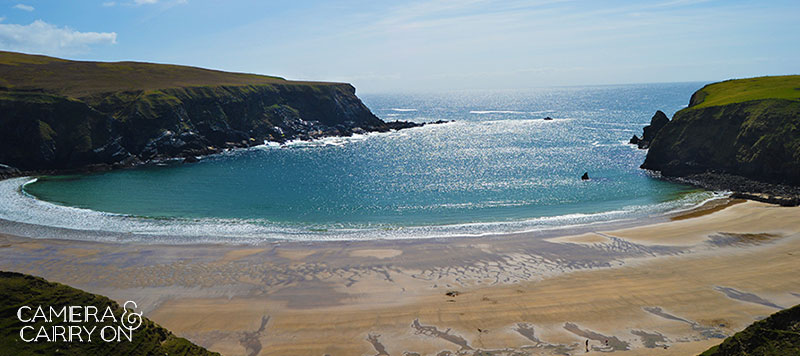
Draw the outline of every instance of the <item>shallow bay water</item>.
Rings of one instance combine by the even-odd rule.
[[[449,123],[386,133],[279,145],[273,144],[207,157],[194,164],[175,164],[76,176],[41,177],[14,194],[23,181],[5,182],[2,194],[6,207],[0,210],[0,219],[60,227],[175,236],[185,240],[209,235],[251,240],[274,239],[315,240],[431,237],[515,232],[622,219],[635,219],[693,206],[714,194],[659,180],[638,168],[646,152],[626,143],[633,134],[639,134],[657,108],[672,116],[702,83],[680,83],[531,89],[508,91],[468,91],[433,94],[360,94],[361,99],[381,119],[418,121],[455,120]],[[586,171],[592,179],[583,182],[579,177]]]

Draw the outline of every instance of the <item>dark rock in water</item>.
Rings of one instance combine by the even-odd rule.
[[[585,172],[581,177],[581,180],[588,180],[590,179],[588,173],[589,172]]]
[[[401,121],[397,120],[399,121],[386,122],[386,125],[388,129],[393,130],[397,130],[424,126],[424,124],[416,123],[408,121]]]
[[[409,128],[420,127],[427,125],[436,124],[442,124],[452,122],[455,120],[439,120],[431,122],[423,123],[418,123],[407,121],[401,121],[397,120],[399,121],[386,122],[386,125],[389,130],[397,130]]]
[[[669,123],[669,119],[662,111],[658,110],[651,119],[650,124],[644,127],[643,132],[642,138],[640,139],[634,135],[634,137],[630,141],[631,144],[637,144],[639,149],[647,149],[660,130]]]
[[[543,120],[548,121],[550,121],[554,119],[548,116],[544,118],[543,119]]]
[[[634,136],[630,139],[629,143],[632,144],[638,145],[641,140],[637,135],[632,135]]]
[[[184,158],[183,163],[194,163],[199,162],[199,159],[196,157],[191,155]]]

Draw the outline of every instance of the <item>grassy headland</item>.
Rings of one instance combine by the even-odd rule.
[[[20,329],[27,325],[33,326],[35,331],[44,326],[45,331],[50,332],[49,337],[54,337],[52,323],[47,323],[40,318],[34,323],[24,323],[18,319],[17,312],[20,307],[27,306],[35,310],[36,306],[42,306],[46,310],[50,307],[57,309],[66,306],[93,306],[102,312],[110,305],[118,320],[123,313],[122,307],[108,298],[86,292],[61,284],[49,282],[41,278],[12,272],[0,272],[0,338],[0,355],[78,355],[82,356],[97,355],[172,355],[180,356],[199,355],[218,355],[173,334],[169,331],[143,317],[141,326],[133,332],[133,341],[124,340],[117,342],[103,342],[99,331],[95,331],[91,342],[87,342],[87,334],[82,334],[84,342],[80,342],[75,339],[71,342],[46,342],[43,337],[37,342],[24,342],[20,337]],[[86,323],[65,325],[80,325],[90,328],[96,324],[98,330],[112,324],[107,318],[105,323]],[[31,330],[26,338],[32,338],[38,333]]]
[[[780,183],[800,186],[800,75],[765,77],[732,80],[708,85],[693,94],[689,107],[676,113],[671,121],[660,130],[653,141],[642,168],[656,170],[667,176],[684,176],[709,173],[719,173],[745,177],[756,182]],[[720,189],[761,193],[758,188],[742,188],[724,185],[712,189]],[[795,194],[790,193],[773,193],[773,195]]]
[[[771,99],[800,100],[800,75],[791,75],[787,76],[770,76],[742,79],[729,80],[711,84],[705,86],[696,92],[692,97],[689,107],[694,109],[713,106],[727,105],[732,104],[758,100]]]
[[[187,158],[219,152],[223,148],[252,146],[263,142],[345,135],[371,131],[388,131],[391,127],[371,113],[355,94],[355,88],[345,83],[290,81],[278,77],[241,73],[232,73],[186,66],[132,62],[87,62],[0,51],[0,163],[26,170],[59,170],[134,166],[143,162],[174,158]]]
[[[285,85],[334,85],[338,83],[291,81],[278,77],[244,73],[233,73],[187,66],[138,62],[107,62],[73,61],[50,57],[12,52],[0,51],[0,86],[10,90],[29,91],[42,91],[53,94],[75,98],[84,98],[99,94],[112,92],[151,91],[161,89],[192,87],[243,86],[276,84]]]

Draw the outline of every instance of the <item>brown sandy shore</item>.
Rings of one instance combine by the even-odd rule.
[[[182,336],[223,355],[443,355],[516,355],[585,354],[584,341],[590,339],[591,354],[610,352],[628,355],[690,355],[699,353],[761,317],[800,302],[800,208],[785,208],[750,201],[689,214],[671,221],[608,231],[596,231],[543,239],[530,234],[435,240],[319,243],[272,243],[255,246],[208,245],[172,246],[46,240],[0,235],[0,269],[37,275],[122,301],[135,299],[146,316]]]

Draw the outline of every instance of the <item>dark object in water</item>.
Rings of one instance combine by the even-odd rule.
[[[590,179],[588,173],[589,172],[585,172],[581,177],[581,180],[588,180]]]
[[[543,119],[543,120],[548,121],[550,121],[554,119],[548,116],[544,118]]]

